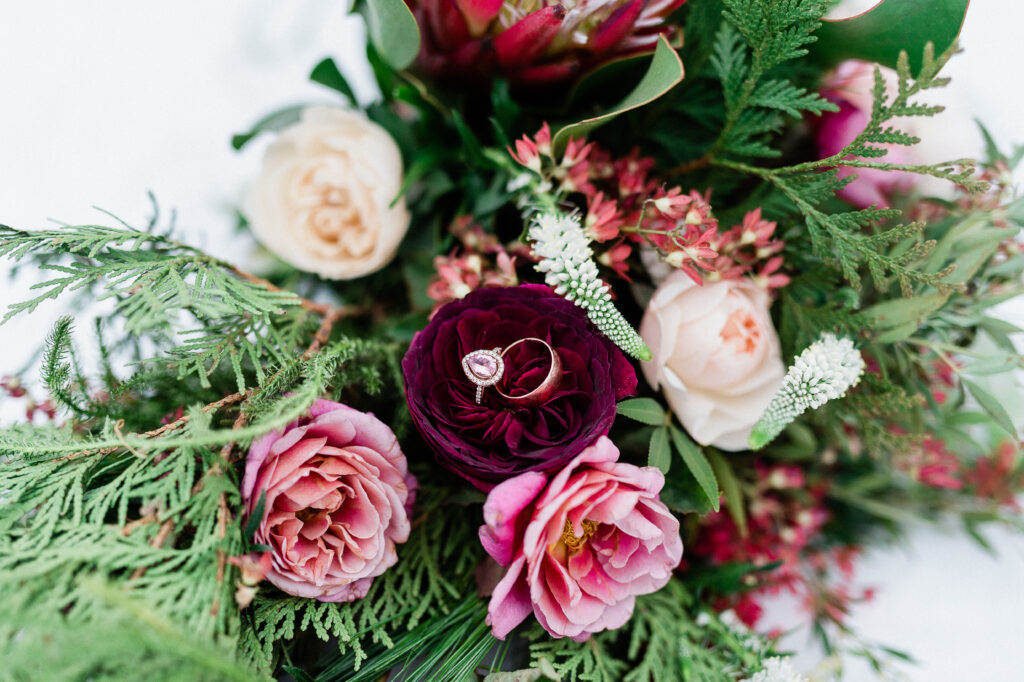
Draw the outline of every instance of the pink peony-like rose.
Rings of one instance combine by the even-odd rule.
[[[484,507],[485,525],[480,528],[480,540],[491,557],[508,570],[492,592],[487,621],[495,637],[502,639],[532,612],[553,637],[569,636],[581,642],[594,632],[621,627],[631,617],[636,596],[654,592],[666,585],[682,557],[683,547],[679,532],[679,522],[658,498],[665,481],[659,469],[618,463],[619,451],[607,437],[600,437],[548,482],[543,473],[529,472],[503,482],[491,490]]]
[[[272,565],[265,578],[288,594],[331,602],[350,601],[364,597],[374,579],[397,561],[396,544],[407,541],[410,530],[409,516],[417,484],[391,430],[374,416],[328,400],[318,400],[311,406],[308,416],[257,440],[250,449],[241,490],[248,514],[252,514],[265,492],[264,514],[255,534],[255,542],[271,547]]]
[[[656,390],[660,387],[673,411],[696,441],[728,450],[746,450],[751,431],[781,383],[786,371],[781,355],[780,343],[769,313],[770,302],[768,293],[749,278],[697,285],[685,273],[675,272],[657,289],[646,309],[639,332],[655,357],[641,366],[647,380]]]
[[[870,120],[873,104],[874,64],[855,60],[847,60],[839,65],[826,79],[822,86],[821,94],[839,107],[839,112],[824,112],[821,116],[816,138],[819,155],[823,158],[837,154],[863,131]],[[852,168],[841,166],[837,170],[839,179],[855,175],[855,179],[837,193],[840,197],[858,208],[866,208],[871,206],[888,207],[892,193],[910,191],[916,182],[916,175],[905,171],[887,171],[869,168]],[[878,145],[887,150],[887,155],[877,161],[896,164],[913,164],[915,159],[909,148],[900,144]],[[891,90],[895,72],[883,68],[883,74]]]

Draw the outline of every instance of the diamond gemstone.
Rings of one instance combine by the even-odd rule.
[[[467,354],[462,360],[462,367],[468,379],[477,386],[485,387],[495,385],[500,379],[504,370],[504,362],[500,355],[500,348],[493,350],[480,350]]]
[[[487,380],[493,378],[497,371],[498,366],[496,359],[488,355],[479,354],[470,358],[468,362],[469,368],[477,378]]]

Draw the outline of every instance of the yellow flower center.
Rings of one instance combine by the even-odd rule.
[[[598,523],[585,518],[581,523],[583,535],[579,537],[576,537],[572,522],[566,518],[564,529],[561,539],[571,553],[580,551],[590,537],[597,531]]]

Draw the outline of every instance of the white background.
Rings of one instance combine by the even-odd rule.
[[[181,232],[192,242],[245,265],[251,257],[252,241],[233,233],[233,208],[246,181],[256,173],[266,139],[237,154],[229,148],[230,137],[276,107],[299,102],[333,102],[332,94],[305,81],[310,69],[324,56],[334,56],[364,101],[374,96],[363,60],[361,22],[344,16],[344,5],[336,0],[232,0],[149,3],[127,0],[81,3],[34,0],[30,2],[5,2],[0,10],[0,222],[26,228],[46,227],[49,219],[72,223],[110,221],[89,207],[102,206],[137,226],[149,219],[148,190],[155,191],[164,209],[177,208]],[[857,609],[850,624],[865,638],[914,652],[921,665],[904,669],[908,679],[924,682],[1014,682],[1024,678],[1019,656],[1024,608],[1024,538],[997,531],[989,534],[1000,554],[994,559],[957,533],[915,528],[903,546],[873,551],[859,565],[860,582],[880,588],[874,604]],[[926,133],[934,158],[976,154],[981,144],[970,118],[981,117],[1001,142],[1023,142],[1020,31],[1024,10],[1012,0],[975,1],[961,41],[967,50],[948,69],[955,82],[943,97],[952,110]],[[0,375],[18,369],[38,346],[60,310],[48,304],[32,315],[0,328]],[[797,666],[809,673],[820,656],[802,630],[785,640],[798,653]],[[778,603],[770,608],[764,624],[790,627],[799,620],[792,604]],[[0,277],[0,307],[25,296],[26,279],[11,285]],[[875,679],[864,667],[852,662],[847,679],[856,682]],[[20,408],[0,400],[0,421],[11,421]]]

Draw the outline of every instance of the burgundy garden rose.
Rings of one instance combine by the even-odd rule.
[[[364,597],[374,579],[397,561],[396,544],[407,541],[410,530],[409,516],[417,483],[391,430],[374,416],[328,400],[317,400],[307,416],[252,443],[241,490],[248,515],[253,513],[265,493],[263,517],[255,534],[255,542],[271,547],[271,566],[265,578],[288,594],[331,602],[350,601]]]
[[[428,326],[416,335],[403,361],[407,399],[412,418],[442,465],[486,491],[499,482],[527,471],[557,470],[601,436],[607,434],[615,417],[616,401],[636,391],[635,370],[621,352],[591,324],[583,310],[541,285],[522,285],[517,287],[480,289],[439,309]],[[508,347],[511,343],[528,338],[542,339],[557,352],[562,366],[557,389],[538,406],[524,406],[508,402],[493,388],[484,389],[480,405],[475,402],[476,386],[468,380],[462,366],[462,358],[473,351]],[[551,356],[542,344],[534,342],[517,344],[504,358],[505,372],[496,388],[511,396],[524,394],[541,384],[551,366]]]
[[[502,639],[532,612],[552,637],[571,637],[579,641],[598,631],[620,628],[631,617],[636,596],[657,591],[667,584],[684,553],[677,519],[658,498],[665,481],[660,469],[616,462],[620,453],[608,438],[601,437],[548,482],[543,474],[532,472],[504,482],[491,491],[484,506],[485,525],[480,528],[480,540],[490,556],[508,570],[492,592],[487,621],[495,637]]]
[[[664,21],[686,0],[562,0],[561,4],[529,0],[406,0],[416,17],[423,37],[418,65],[430,74],[448,78],[503,76],[516,83],[531,85],[555,83],[566,80],[613,57],[653,50],[660,35],[671,30]]]

